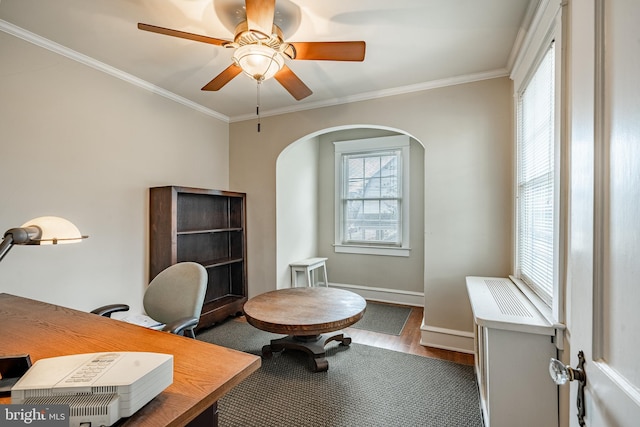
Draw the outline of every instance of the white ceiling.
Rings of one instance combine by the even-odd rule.
[[[364,62],[349,62],[288,60],[288,65],[314,93],[298,102],[274,79],[266,80],[260,88],[261,114],[266,115],[408,92],[446,84],[475,80],[508,74],[513,62],[513,52],[523,38],[534,0],[276,0],[276,24],[282,28],[285,41],[312,41],[365,40],[366,56]],[[137,22],[231,40],[236,23],[243,19],[244,0],[0,0],[0,29],[143,85],[151,84],[154,90],[218,117],[232,121],[254,117],[257,96],[256,82],[241,74],[217,92],[206,92],[199,89],[231,64],[232,49],[137,30]]]

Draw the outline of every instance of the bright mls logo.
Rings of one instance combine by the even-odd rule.
[[[69,427],[69,416],[70,410],[69,405],[32,405],[10,404],[8,405],[0,405],[0,426],[22,426],[26,425],[48,427]]]

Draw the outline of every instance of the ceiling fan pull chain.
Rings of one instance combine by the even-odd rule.
[[[261,128],[260,117],[260,87],[261,81],[257,79],[257,101],[256,112],[258,120],[257,127],[257,132],[260,132]]]

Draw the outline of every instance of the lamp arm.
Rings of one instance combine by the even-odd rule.
[[[3,259],[6,254],[11,248],[13,245],[13,239],[12,234],[5,234],[4,238],[3,239],[1,243],[0,241],[0,261]]]
[[[23,244],[29,242],[31,239],[36,238],[40,235],[40,230],[36,227],[29,226],[31,227],[13,228],[6,231],[3,239],[0,245],[0,262],[11,248],[15,244]]]
[[[5,232],[5,238],[10,234],[13,240],[13,244],[24,244],[30,242],[31,240],[39,238],[41,234],[41,230],[37,227],[33,226],[29,226],[27,227],[22,227],[14,228],[10,229]]]

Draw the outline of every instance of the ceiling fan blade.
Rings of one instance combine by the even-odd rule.
[[[263,34],[267,38],[271,36],[273,28],[275,9],[275,0],[246,0],[246,12],[248,27],[249,31],[256,31]]]
[[[312,94],[312,92],[298,77],[290,68],[284,65],[282,69],[276,73],[274,77],[296,100],[300,100]]]
[[[202,88],[201,90],[206,91],[216,91],[220,89],[240,73],[242,69],[234,63],[232,64]]]
[[[321,60],[344,61],[363,61],[365,56],[366,44],[364,41],[338,41],[334,42],[289,42],[289,45],[293,47],[293,55],[289,55],[292,59],[303,60]]]
[[[186,32],[156,26],[142,23],[138,23],[138,29],[142,30],[170,36],[177,37],[200,42],[205,43],[222,46],[231,42],[229,41],[210,37]]]

